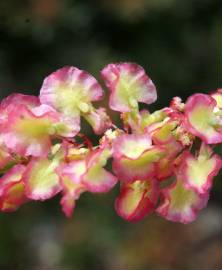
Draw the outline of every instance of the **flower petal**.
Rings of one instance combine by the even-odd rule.
[[[62,210],[65,215],[67,218],[71,218],[72,217],[75,206],[75,200],[73,196],[68,193],[64,194],[60,201],[61,207],[62,205]]]
[[[195,220],[198,212],[206,206],[208,201],[209,195],[208,193],[200,194],[190,189],[187,189],[184,184],[184,180],[181,175],[177,175],[177,178],[175,182],[166,188],[163,189],[161,194],[163,198],[163,200],[159,207],[155,210],[159,215],[171,221],[178,222],[186,224],[191,222]]]
[[[217,105],[221,110],[222,108],[222,88],[220,89],[219,89],[210,95],[216,100]]]
[[[65,163],[58,168],[57,171],[61,178],[67,178],[71,179],[72,182],[78,185],[79,184],[81,184],[81,178],[86,171],[86,163],[84,159],[80,159],[78,160],[74,160],[67,164]]]
[[[123,181],[128,182],[134,181],[139,178],[139,179],[144,180],[146,179],[154,176],[156,172],[156,164],[159,160],[165,156],[165,149],[158,146],[154,146],[149,150],[145,151],[138,159],[131,159],[123,157],[119,159],[114,159],[113,162],[113,170],[119,179]]]
[[[143,217],[152,212],[157,201],[159,193],[159,189],[157,183],[155,179],[148,179],[150,180],[142,181],[138,180],[130,184],[124,185],[122,186],[120,194],[116,200],[115,204],[115,208],[119,216],[120,216],[126,220],[131,222],[135,222],[140,221]]]
[[[40,105],[40,101],[39,101],[38,97],[29,95],[25,95],[17,93],[15,93],[10,95],[1,101],[0,106],[0,125],[8,121],[8,116],[11,110],[13,110],[15,106],[22,105],[26,106],[24,107],[32,108]]]
[[[5,173],[0,179],[0,197],[4,192],[4,190],[6,186],[12,183],[15,183],[20,182],[23,177],[24,171],[25,173],[26,167],[23,165],[15,165]]]
[[[160,181],[162,181],[172,176],[174,172],[174,157],[170,156],[167,155],[167,156],[159,160],[156,165],[156,172],[155,177]]]
[[[165,123],[164,123],[159,127],[153,131],[152,138],[156,144],[166,144],[170,142],[175,139],[172,133],[172,131],[176,128],[177,124],[177,122],[175,121],[169,121]]]
[[[133,109],[138,107],[138,102],[142,102],[148,104],[155,102],[157,98],[157,95],[155,86],[151,80],[146,74],[143,68],[137,64],[131,63],[118,63],[116,64],[110,64],[105,67],[101,72],[102,77],[104,80],[107,87],[111,92],[109,104],[111,109],[117,111],[124,112],[128,112]]]
[[[185,105],[185,128],[192,134],[202,139],[205,143],[210,144],[222,143],[222,133],[217,131],[217,121],[216,116],[213,111],[216,106],[216,102],[211,96],[203,94],[194,94],[188,98],[188,100]]]
[[[26,167],[22,165],[14,165],[0,180],[0,210],[4,212],[11,212],[16,210],[23,204],[27,201],[27,199],[24,192],[24,183],[22,182],[22,178],[25,171]]]
[[[95,133],[95,134],[99,135],[103,133],[109,128],[111,127],[112,123],[104,108],[99,108],[98,110],[94,109],[90,112],[89,113],[84,115],[84,117],[92,127]]]
[[[102,89],[98,83],[95,78],[86,72],[74,67],[64,67],[49,75],[44,81],[42,87],[40,91],[40,100],[42,104],[46,104],[51,106],[57,110],[63,115],[64,119],[67,123],[72,125],[73,131],[75,134],[79,132],[80,129],[79,122],[80,113],[88,113],[91,109],[92,105],[91,104],[92,101],[97,101],[101,99],[103,95]]]
[[[203,194],[209,191],[212,185],[213,178],[217,175],[222,165],[222,161],[220,157],[216,154],[212,156],[210,149],[207,149],[208,147],[204,146],[206,149],[207,153],[203,154],[199,154],[198,158],[193,157],[188,151],[184,153],[183,158],[182,169],[182,173],[184,176],[185,182],[185,186],[192,189],[197,192]]]
[[[0,130],[2,134],[2,138],[6,146],[12,151],[22,156],[30,156],[28,155],[37,156],[46,156],[51,146],[50,134],[54,132],[53,124],[58,122],[57,114],[51,111],[48,111],[38,115],[33,114],[33,112],[29,110],[23,105],[17,105],[11,110],[8,116],[8,121],[1,126],[0,125]]]
[[[69,178],[69,176],[64,174],[64,175],[60,177],[61,181],[61,184],[63,188],[63,195],[61,200],[60,203],[62,207],[63,212],[65,213],[66,217],[70,218],[73,214],[73,211],[75,206],[75,202],[78,198],[79,199],[81,192],[82,194],[85,190],[85,189],[81,182],[79,184],[77,181],[73,181],[73,179]]]
[[[83,175],[82,182],[85,186],[87,190],[94,193],[107,192],[114,187],[117,182],[117,178],[109,172],[103,168],[106,164],[109,157],[110,158],[111,157],[111,153],[109,149],[105,148],[103,148],[92,151],[87,158],[87,170],[85,174]]]
[[[59,166],[56,171],[60,177],[60,182],[62,186],[63,192],[62,198],[60,202],[61,206],[62,206],[62,210],[66,216],[68,218],[72,217],[74,208],[75,208],[75,201],[80,198],[79,197],[81,193],[85,191],[85,187],[82,183],[81,178],[83,174],[86,170],[85,160],[81,159],[79,160],[73,161],[67,164],[65,163]]]
[[[27,169],[24,175],[25,191],[28,198],[35,200],[45,200],[51,198],[61,191],[62,188],[59,177],[56,171],[61,161],[63,154],[59,151],[52,160],[45,158],[32,158],[31,162],[28,164]]]
[[[114,140],[113,145],[113,157],[117,159],[122,157],[123,156],[124,156],[131,159],[136,159],[140,157],[146,150],[150,149],[152,142],[151,137],[147,134],[143,135],[129,134],[125,134],[120,136],[119,136]]]
[[[151,140],[148,134],[143,135],[121,135],[114,141],[113,146],[113,170],[120,180],[126,181],[128,182],[133,181],[139,179],[144,180],[154,176],[155,174],[155,163],[161,158],[165,157],[165,148],[161,146],[151,146]]]
[[[0,210],[4,212],[11,212],[15,211],[23,204],[27,201],[27,199],[24,192],[24,184],[21,180],[20,182],[12,183],[8,185],[7,186],[4,191],[4,193],[2,197],[0,197]]]

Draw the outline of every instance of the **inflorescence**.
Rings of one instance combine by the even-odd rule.
[[[213,152],[213,146],[222,143],[222,88],[209,95],[198,93],[190,96],[184,104],[179,97],[174,97],[169,107],[151,113],[145,109],[140,110],[139,103],[151,104],[157,100],[157,94],[155,86],[142,67],[132,63],[108,64],[101,72],[101,76],[110,92],[109,103],[110,109],[119,112],[123,127],[117,127],[112,121],[108,115],[105,108],[95,108],[93,104],[103,98],[104,92],[95,78],[86,72],[74,67],[64,67],[54,72],[45,79],[41,88],[39,97],[16,93],[9,96],[0,103],[0,210],[4,212],[11,212],[16,210],[23,204],[31,200],[42,201],[49,199],[60,193],[62,210],[67,217],[71,217],[77,200],[83,192],[100,193],[109,192],[119,181],[120,185],[120,193],[115,202],[115,208],[118,215],[128,221],[135,222],[153,212],[171,221],[186,223],[192,222],[196,217],[197,213],[206,206],[214,178],[218,173],[222,165],[222,158]],[[80,120],[82,116],[91,126],[95,134],[101,136],[98,145],[94,146],[89,138],[81,132]],[[110,159],[112,163],[112,173],[107,169]],[[78,142],[80,137],[82,141]]]

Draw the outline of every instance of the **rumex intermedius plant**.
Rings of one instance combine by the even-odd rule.
[[[20,94],[13,94],[4,99],[0,105],[0,211],[9,212],[17,210],[21,205],[31,200],[42,201],[49,199],[60,193],[62,210],[67,217],[71,217],[77,200],[83,192],[100,193],[109,192],[119,181],[120,187],[120,193],[115,202],[115,209],[122,218],[132,222],[138,221],[150,213],[155,212],[168,220],[185,223],[193,221],[200,210],[206,206],[214,178],[218,173],[222,165],[222,160],[218,154],[213,153],[213,146],[222,143],[222,90],[218,90],[209,95],[200,93],[190,96],[184,104],[179,97],[174,97],[169,107],[150,113],[147,109],[140,110],[139,103],[151,104],[158,98],[155,86],[142,67],[132,63],[108,64],[101,72],[101,76],[110,92],[109,105],[112,110],[119,112],[123,123],[122,128],[116,126],[109,117],[105,108],[94,108],[94,102],[101,100],[103,96],[103,91],[96,79],[86,72],[74,67],[64,67],[51,74],[45,79],[41,88],[39,97]],[[81,117],[85,119],[91,126],[95,134],[101,135],[98,145],[94,146],[86,135],[81,134]],[[108,160],[112,161],[112,174],[107,168]],[[83,138],[82,142],[78,142],[79,137]]]

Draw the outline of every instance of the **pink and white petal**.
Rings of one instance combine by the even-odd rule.
[[[81,193],[85,191],[85,189],[82,183],[77,183],[72,180],[69,176],[65,175],[61,176],[60,174],[60,179],[63,191],[63,195],[61,199],[60,203],[62,207],[63,212],[65,213],[66,217],[70,218],[73,214],[73,211],[75,206],[75,202],[78,198],[79,199]]]
[[[104,133],[106,130],[112,126],[112,123],[104,108],[100,108],[98,109],[94,109],[90,112],[86,114],[83,115],[84,117],[92,127],[95,133],[95,134],[99,135]]]
[[[213,181],[213,178],[218,174],[220,169],[222,165],[222,161],[221,159],[217,154],[210,156],[198,155],[200,156],[196,158],[192,156],[188,151],[184,154],[181,172],[183,174],[185,181],[185,186],[201,194],[203,194],[207,192],[211,189]]]
[[[40,105],[40,102],[38,97],[29,95],[24,95],[19,93],[15,93],[10,95],[1,101],[0,106],[0,124],[1,124],[8,121],[8,115],[13,108],[14,110],[14,106],[23,105],[29,108],[32,108]]]
[[[63,212],[67,218],[71,218],[73,214],[74,209],[76,204],[74,197],[72,196],[68,193],[66,194],[64,194],[60,201],[60,202],[62,209]]]
[[[70,67],[66,66],[56,71],[47,77],[44,81],[42,87],[40,91],[40,100],[42,104],[46,104],[51,106],[60,112],[66,115],[73,115],[74,117],[78,114],[79,110],[79,106],[80,102],[88,104],[92,101],[96,101],[100,100],[103,96],[103,91],[98,83],[95,78],[86,72],[79,69],[75,67]]]
[[[23,175],[26,169],[26,166],[22,165],[18,164],[20,165],[15,165],[4,174],[0,179],[0,196],[2,196],[4,194],[5,188],[9,185],[19,182],[20,182],[23,177]]]
[[[12,212],[17,210],[20,206],[26,202],[27,202],[27,199],[25,195],[24,188],[24,183],[21,181],[17,182],[12,182],[6,186],[4,190],[4,193],[1,197],[0,195],[0,211],[5,212]]]
[[[167,156],[158,161],[156,165],[156,172],[155,177],[160,181],[162,181],[172,176],[174,172],[174,158]]]
[[[61,178],[62,179],[66,179],[66,178],[70,179],[73,183],[72,185],[77,184],[75,185],[80,185],[82,180],[82,176],[86,173],[87,169],[86,167],[86,163],[84,159],[80,159],[78,160],[72,161],[69,163],[65,163],[59,166],[57,170],[56,170],[59,175]]]
[[[120,180],[126,182],[130,182],[134,181],[138,179],[144,180],[151,177],[155,176],[156,172],[156,164],[159,160],[165,156],[165,149],[159,146],[153,146],[148,150],[144,152],[141,156],[136,159],[132,159],[125,157],[118,158],[114,158],[113,163],[113,170],[114,172]]]
[[[76,200],[80,198],[81,193],[85,192],[86,190],[85,186],[82,183],[82,181],[79,183],[74,182],[69,176],[60,176],[60,182],[62,186],[63,192],[64,195],[69,194]]]
[[[86,187],[88,191],[97,193],[100,192],[107,192],[114,187],[117,182],[117,178],[109,172],[103,168],[106,164],[108,160],[111,156],[111,150],[104,145],[99,148],[90,152],[89,153],[86,158],[86,162],[87,170],[83,176],[82,178],[82,182]]]
[[[138,102],[142,102],[148,104],[155,102],[157,98],[157,95],[155,86],[151,80],[146,74],[143,68],[137,64],[131,63],[118,63],[116,64],[110,64],[105,67],[101,72],[102,77],[107,87],[111,92],[109,103],[111,109],[122,112],[129,112],[134,108],[138,106]]]
[[[181,176],[177,176],[177,180],[173,184],[168,187],[163,189],[161,194],[163,199],[162,203],[160,205],[156,210],[158,214],[166,219],[171,221],[178,222],[186,224],[192,222],[196,219],[198,212],[206,206],[209,198],[209,193],[200,194],[192,190],[185,187],[183,178]]]
[[[219,89],[210,95],[216,100],[217,105],[221,110],[222,108],[222,88],[220,89]]]
[[[216,101],[211,96],[203,94],[195,94],[190,96],[187,101],[185,105],[185,120],[184,127],[192,134],[202,139],[205,143],[210,144],[222,143],[222,133],[216,130],[217,123],[216,118],[213,111],[216,106]]]
[[[114,159],[118,159],[124,156],[131,159],[136,159],[142,155],[146,150],[150,149],[152,142],[151,137],[147,134],[142,135],[132,134],[126,134],[119,136],[114,140],[113,145],[113,155]]]
[[[1,101],[0,106],[0,110],[1,112],[5,111],[10,112],[7,110],[10,110],[14,106],[18,105],[22,105],[26,106],[30,109],[40,105],[40,102],[38,97],[30,95],[26,95],[18,93],[13,93]]]
[[[126,220],[131,222],[135,222],[139,221],[152,212],[157,201],[159,193],[159,189],[157,183],[155,179],[143,181],[138,180],[130,184],[124,185],[122,187],[119,195],[115,202],[115,209],[119,216]]]
[[[50,117],[56,121],[59,121],[59,114],[55,109],[48,105],[42,104],[41,105],[31,108],[30,110],[34,116],[39,117],[45,116],[46,115]]]
[[[158,128],[152,132],[152,138],[156,144],[166,144],[175,140],[174,135],[173,137],[172,131],[176,128],[177,124],[177,122],[175,121],[168,121]]]
[[[13,108],[10,112],[7,123],[6,123],[0,127],[0,130],[2,134],[2,138],[5,144],[11,151],[23,156],[27,156],[31,155],[36,156],[46,156],[51,146],[50,135],[53,131],[53,123],[57,120],[53,115],[47,113],[40,117],[35,116],[32,112],[22,105],[18,105]]]
[[[71,138],[75,136],[75,135],[79,133],[80,129],[80,115],[78,114],[74,117],[73,117],[62,115],[61,116],[60,120],[63,125],[64,125],[63,127],[59,126],[56,127],[58,131],[57,133],[62,136],[66,137],[70,137]]]
[[[17,210],[21,205],[27,201],[27,199],[24,193],[24,185],[22,181],[23,176],[26,169],[27,168],[23,165],[15,165],[4,174],[0,179],[0,211],[7,212],[11,212]]]
[[[55,172],[58,167],[60,162],[60,158],[54,158],[53,160],[49,160],[45,158],[33,158],[29,164],[28,164],[26,172],[25,172],[23,180],[25,184],[25,190],[27,197],[33,200],[40,200],[44,201],[53,197],[62,190],[62,188],[58,174]]]
[[[52,135],[57,135],[65,137],[72,137],[76,135],[79,131],[80,127],[80,118],[78,117],[74,120],[73,118],[71,122],[69,117],[67,120],[66,117],[65,117],[59,113],[53,108],[49,105],[41,104],[40,106],[32,108],[31,111],[36,117],[41,118],[45,117],[49,118],[52,122],[51,131]]]
[[[99,166],[104,167],[107,163],[108,159],[111,158],[112,154],[111,150],[109,149],[109,145],[107,145],[106,143],[100,146],[100,147],[89,152],[88,153],[86,156],[86,162],[87,170],[91,168],[96,165],[101,165]]]
[[[82,181],[82,182],[85,187],[89,192],[98,193],[104,193],[109,191],[115,186],[117,182],[117,178],[109,172],[101,167],[99,163],[98,165],[95,165],[88,169],[87,173],[83,176]]]

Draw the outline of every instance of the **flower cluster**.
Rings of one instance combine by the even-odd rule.
[[[142,67],[132,63],[108,64],[101,72],[101,76],[110,93],[109,104],[110,109],[119,112],[122,123],[122,127],[116,127],[108,115],[105,108],[94,108],[94,102],[99,101],[103,98],[103,90],[95,78],[86,72],[74,67],[64,67],[51,74],[45,79],[41,88],[39,97],[20,94],[13,94],[4,99],[0,105],[0,211],[9,212],[17,210],[21,205],[31,200],[42,201],[49,199],[61,193],[61,207],[67,217],[71,217],[77,201],[82,193],[86,192],[97,193],[104,193],[109,191],[119,182],[121,191],[115,202],[115,208],[118,215],[128,221],[135,222],[153,212],[169,220],[184,223],[192,222],[196,217],[197,213],[206,206],[214,178],[218,173],[222,165],[222,160],[219,155],[213,153],[213,145],[222,143],[222,88],[209,95],[203,94],[195,94],[189,97],[185,103],[178,97],[173,98],[170,106],[151,113],[147,109],[140,109],[140,103],[151,104],[158,98],[155,86]],[[93,145],[88,137],[81,133],[81,118],[85,119],[93,129],[94,133],[101,136],[97,146]],[[108,171],[112,165],[112,172]]]

